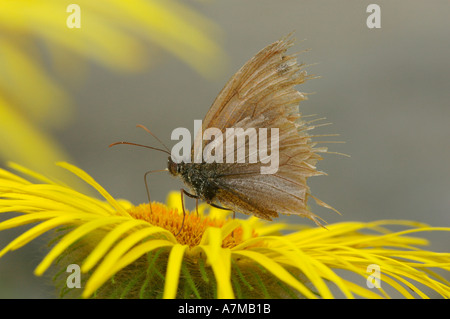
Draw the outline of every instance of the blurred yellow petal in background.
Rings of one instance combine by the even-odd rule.
[[[68,160],[68,155],[51,135],[51,129],[66,127],[73,113],[73,105],[60,78],[75,80],[83,78],[87,70],[88,62],[92,61],[108,69],[120,72],[145,71],[152,62],[156,48],[176,57],[205,77],[209,78],[219,74],[226,58],[224,53],[215,40],[219,32],[218,26],[184,4],[170,0],[77,0],[81,28],[69,28],[67,22],[73,11],[69,9],[72,1],[52,0],[29,0],[1,1],[0,8],[0,156],[2,161],[12,160],[55,176],[54,161]]]

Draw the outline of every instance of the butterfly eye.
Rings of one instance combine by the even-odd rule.
[[[180,173],[180,169],[179,165],[172,161],[172,160],[169,156],[168,163],[168,168],[169,172],[173,175],[176,175]]]

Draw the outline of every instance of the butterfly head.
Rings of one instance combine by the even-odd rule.
[[[168,169],[171,175],[176,176],[180,175],[182,172],[182,171],[184,164],[183,162],[179,163],[174,162],[170,156],[168,159]]]

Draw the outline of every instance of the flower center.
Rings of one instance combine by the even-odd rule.
[[[230,218],[224,219],[212,219],[207,216],[203,216],[194,212],[186,211],[183,223],[183,213],[180,214],[177,209],[170,208],[160,203],[152,203],[151,210],[149,204],[143,204],[129,209],[130,215],[137,219],[145,220],[151,224],[168,230],[176,236],[178,243],[193,247],[199,245],[203,235],[208,227],[216,227],[220,228],[231,220]],[[233,232],[224,238],[222,244],[222,248],[231,248],[239,244],[243,241],[243,229],[239,226],[233,230]],[[257,237],[256,233],[253,229],[251,237]]]

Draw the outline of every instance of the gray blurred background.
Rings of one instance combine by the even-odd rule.
[[[189,1],[191,5],[222,28],[221,37],[217,39],[230,57],[227,66],[217,79],[206,79],[172,56],[167,55],[154,67],[138,75],[120,75],[92,65],[92,74],[82,87],[71,88],[77,108],[71,125],[57,137],[73,157],[77,165],[88,172],[115,197],[124,198],[136,204],[147,201],[142,175],[147,171],[166,167],[167,156],[161,153],[130,146],[107,147],[111,142],[128,141],[159,146],[153,138],[135,125],[142,124],[148,127],[170,147],[175,143],[169,140],[172,129],[184,126],[193,131],[193,119],[202,119],[215,97],[227,81],[245,62],[262,48],[292,31],[299,41],[289,52],[312,49],[298,57],[299,61],[313,65],[307,68],[309,73],[322,76],[299,87],[300,91],[314,93],[300,107],[303,114],[318,114],[334,124],[317,129],[317,133],[338,133],[345,144],[330,144],[329,150],[349,154],[350,158],[329,154],[317,166],[329,175],[309,179],[313,194],[340,211],[342,216],[312,204],[313,210],[329,223],[348,221],[370,221],[382,219],[410,219],[438,226],[450,226],[450,62],[450,6],[448,1],[308,1],[229,0],[225,1]],[[49,278],[36,278],[32,273],[46,251],[42,237],[16,252],[9,253],[0,260],[0,298],[50,298],[56,296],[47,283]],[[176,190],[184,185],[166,173],[155,173],[149,178],[152,200],[164,201],[169,190]],[[381,29],[368,29],[366,25],[366,8],[371,2],[381,5]],[[429,249],[448,252],[450,240],[445,233],[422,233],[433,242]],[[21,232],[14,230],[0,236],[1,247]],[[308,219],[281,217],[292,222],[312,224]],[[192,208],[195,202],[188,200],[188,206]]]

